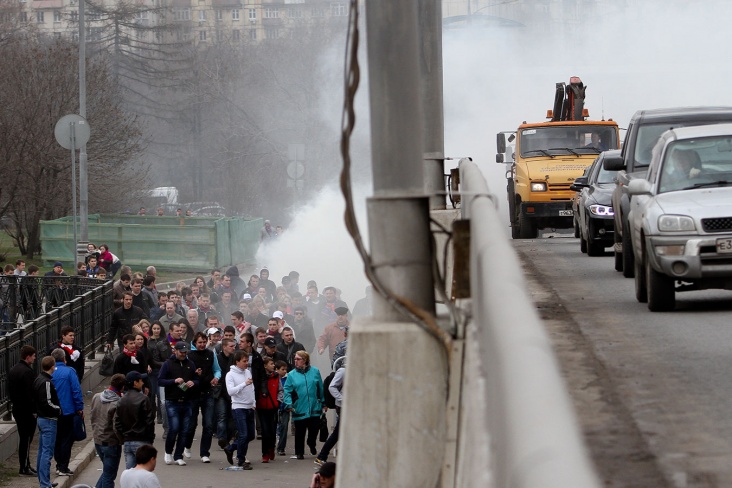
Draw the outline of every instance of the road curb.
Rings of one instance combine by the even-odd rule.
[[[95,445],[92,438],[88,439],[84,447],[69,464],[69,468],[74,472],[74,476],[62,476],[56,477],[53,481],[58,483],[58,488],[70,488],[77,477],[90,463],[95,458],[96,454]]]

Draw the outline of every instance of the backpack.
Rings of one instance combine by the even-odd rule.
[[[335,375],[335,373],[339,368],[345,360],[345,356],[341,356],[343,357],[338,358],[334,364],[334,369],[325,379],[323,383],[324,389],[324,402],[326,407],[330,409],[336,409],[336,400],[330,392],[329,387]]]

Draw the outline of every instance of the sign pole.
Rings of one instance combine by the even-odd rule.
[[[75,122],[70,122],[70,129],[71,152],[72,162],[72,199],[73,213],[72,211],[73,219],[73,240],[72,253],[74,265],[74,269],[76,266],[77,258],[77,252],[76,248],[77,244],[77,212],[76,189],[76,163],[75,152],[76,148],[75,145],[76,141],[75,134]],[[75,274],[75,268],[73,273]]]

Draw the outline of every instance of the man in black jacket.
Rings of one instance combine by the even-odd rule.
[[[124,346],[122,339],[125,335],[132,333],[132,326],[147,318],[142,309],[133,305],[133,294],[130,292],[125,292],[123,298],[123,306],[119,308],[113,313],[112,320],[107,340],[107,345],[110,349],[116,339],[120,351],[122,351]]]
[[[140,446],[153,443],[155,435],[155,409],[149,397],[141,392],[148,374],[142,374],[137,371],[130,371],[126,376],[127,385],[126,390],[116,409],[114,420],[114,429],[118,436],[122,438],[126,465],[126,469],[134,468],[136,464],[135,459],[135,453]]]
[[[285,326],[282,330],[281,335],[283,342],[277,345],[277,351],[285,356],[285,361],[288,366],[288,372],[295,368],[294,361],[295,353],[301,350],[306,351],[305,347],[301,343],[296,341],[294,335],[293,331],[289,326]]]
[[[192,413],[189,432],[187,433],[184,454],[185,458],[191,458],[190,450],[197,425],[199,410],[202,416],[202,432],[199,450],[202,463],[210,463],[210,449],[212,441],[214,425],[214,399],[212,395],[212,388],[218,385],[221,374],[219,369],[213,366],[217,364],[214,352],[207,348],[208,340],[204,333],[199,332],[194,337],[193,343],[195,347],[187,356],[196,366],[196,373],[199,380],[199,385],[192,388]]]
[[[191,389],[200,383],[195,372],[196,366],[187,356],[189,349],[187,342],[180,341],[175,344],[174,355],[165,361],[159,373],[159,385],[165,389],[165,400],[168,423],[168,433],[165,444],[165,463],[170,465],[174,462],[181,467],[187,463],[183,460],[183,453],[186,442],[186,438],[189,431],[192,414]]]
[[[65,363],[74,369],[80,382],[81,382],[85,371],[85,359],[83,353],[80,348],[74,348],[75,336],[75,329],[71,326],[67,325],[62,327],[60,333],[62,338],[48,350],[49,356],[54,349],[59,348],[65,351]]]
[[[36,397],[34,389],[34,382],[37,376],[31,366],[36,358],[36,350],[32,346],[24,345],[20,351],[20,360],[8,373],[8,391],[12,407],[12,411],[17,427],[19,438],[18,454],[20,467],[19,475],[37,476],[36,470],[31,466],[29,452],[36,426]]]
[[[56,360],[51,356],[45,356],[41,362],[42,373],[34,380],[34,385],[37,413],[37,423],[39,431],[39,437],[37,466],[39,482],[41,488],[57,487],[57,483],[50,483],[50,468],[54,452],[58,419],[61,414],[61,409],[59,399],[51,377],[56,367]]]

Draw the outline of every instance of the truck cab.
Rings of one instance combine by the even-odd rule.
[[[552,228],[573,228],[572,199],[575,192],[569,188],[602,151],[619,148],[619,128],[614,121],[587,121],[588,114],[584,107],[584,87],[578,77],[573,77],[568,85],[558,82],[554,109],[547,112],[548,122],[522,123],[515,132],[502,132],[497,135],[497,162],[508,164],[506,175],[510,220],[513,238],[537,238],[539,229]],[[506,144],[515,143],[514,149]]]

